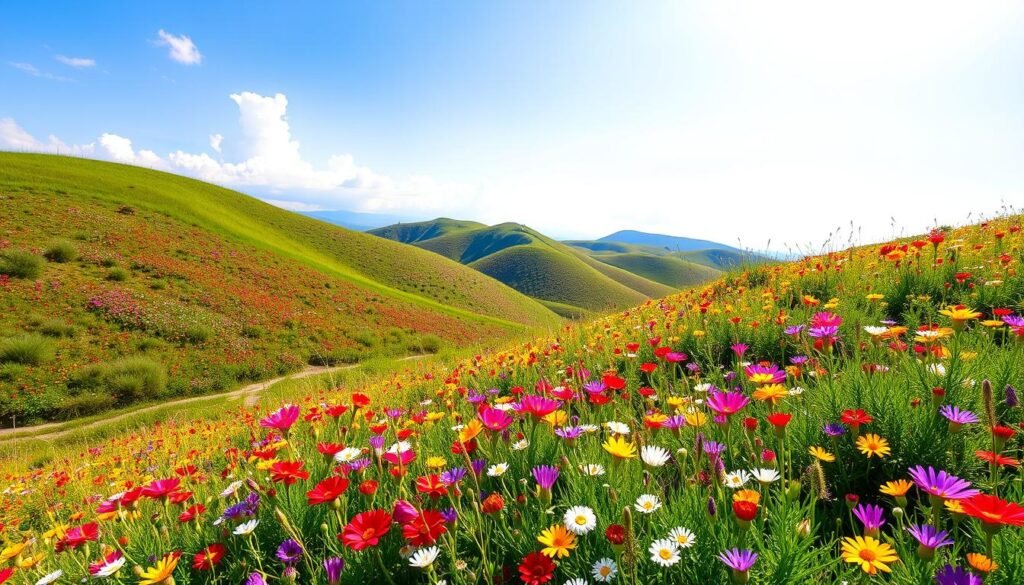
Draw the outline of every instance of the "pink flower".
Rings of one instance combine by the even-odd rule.
[[[287,432],[297,419],[300,413],[300,407],[289,404],[282,407],[275,412],[269,415],[260,421],[260,425],[267,428],[273,428],[283,432]]]

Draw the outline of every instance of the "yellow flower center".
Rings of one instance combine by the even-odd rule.
[[[671,558],[672,554],[672,550],[662,548],[659,552],[659,555],[663,560],[667,560]]]
[[[877,556],[873,550],[867,549],[862,549],[859,553],[859,557],[863,560],[867,562],[872,562],[876,560]]]

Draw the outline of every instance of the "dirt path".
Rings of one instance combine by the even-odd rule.
[[[50,440],[58,438],[70,432],[94,427],[120,421],[135,415],[170,406],[177,406],[221,397],[230,401],[244,397],[246,408],[256,404],[260,393],[276,383],[291,379],[300,379],[321,374],[353,369],[359,364],[326,367],[322,366],[309,366],[298,372],[251,384],[229,392],[197,396],[159,403],[81,425],[76,425],[72,422],[57,422],[10,429],[0,429],[0,441],[7,435],[18,434],[14,439],[27,439]],[[25,432],[33,433],[59,427],[69,427],[47,433],[19,435]],[[421,355],[413,355],[401,358],[395,361],[420,359],[427,356]]]

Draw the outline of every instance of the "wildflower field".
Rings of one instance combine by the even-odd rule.
[[[922,237],[731,273],[719,281],[499,352],[467,358],[451,369],[385,376],[364,387],[328,388],[290,404],[216,412],[198,422],[159,425],[74,451],[37,469],[7,460],[0,476],[0,582],[23,584],[102,580],[113,583],[526,583],[785,583],[1018,584],[1024,582],[1024,490],[1020,482],[1021,412],[1016,389],[1024,382],[1024,276],[1019,216],[956,229],[938,229]]]

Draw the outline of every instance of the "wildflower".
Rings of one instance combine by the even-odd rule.
[[[724,486],[736,489],[741,487],[747,483],[751,478],[750,474],[744,470],[735,471],[726,473],[724,479]]]
[[[439,555],[440,551],[437,546],[429,546],[431,547],[418,549],[412,556],[409,562],[410,566],[423,569],[430,567],[435,561]]]
[[[857,438],[856,445],[860,452],[869,458],[875,456],[881,458],[891,454],[891,450],[887,440],[874,433],[870,433]]]
[[[154,480],[141,489],[141,495],[153,499],[165,499],[169,497],[179,489],[180,483],[180,478],[164,479]]]
[[[938,311],[939,313],[950,318],[954,330],[958,331],[962,330],[967,321],[973,320],[982,317],[982,314],[971,309],[963,305],[958,305]]]
[[[780,474],[777,470],[769,468],[759,468],[750,470],[752,476],[756,481],[762,485],[768,485],[777,481],[780,479]]]
[[[252,519],[236,526],[233,532],[235,535],[242,536],[246,536],[252,533],[259,524],[259,519]]]
[[[294,484],[299,480],[305,480],[309,478],[309,473],[304,470],[304,462],[300,461],[278,461],[271,466],[270,470],[272,480],[276,483],[282,482],[289,486]]]
[[[559,469],[556,467],[548,465],[540,465],[533,468],[532,474],[541,490],[550,492],[551,489],[559,476]]]
[[[819,446],[811,446],[808,450],[811,455],[817,459],[824,462],[834,462],[836,459],[835,455],[827,451],[823,448]]]
[[[669,451],[661,447],[650,445],[646,445],[641,448],[640,455],[641,458],[644,463],[652,467],[660,467],[665,465],[671,457]]]
[[[581,464],[580,467],[580,471],[585,475],[593,477],[601,476],[605,474],[605,470],[603,466],[599,464]]]
[[[919,544],[917,552],[922,559],[929,560],[933,558],[935,549],[953,544],[953,540],[949,538],[949,534],[945,531],[941,531],[930,525],[912,525],[907,527],[907,531],[917,540]]]
[[[768,384],[760,387],[752,393],[754,399],[763,402],[769,402],[773,407],[784,399],[789,396],[789,392],[785,387],[780,384]]]
[[[348,479],[336,476],[332,476],[325,479],[320,482],[311,490],[306,493],[308,505],[315,505],[327,503],[332,503],[339,499],[346,491],[350,483]]]
[[[862,524],[865,535],[877,538],[880,528],[886,523],[884,517],[884,511],[879,505],[859,503],[853,510],[853,514]]]
[[[63,570],[59,569],[44,576],[36,581],[35,585],[49,585],[56,582],[63,574]],[[144,584],[147,582],[140,582]]]
[[[980,520],[983,528],[988,534],[995,534],[1003,525],[1024,526],[1024,507],[1001,499],[997,496],[985,494],[978,494],[961,501],[965,513]]]
[[[939,413],[949,421],[949,432],[958,432],[963,425],[977,423],[980,419],[972,412],[960,409],[954,406],[946,404],[939,408]]]
[[[344,569],[345,564],[343,559],[339,557],[330,557],[322,561],[329,585],[338,585],[341,579],[341,575]]]
[[[127,560],[120,551],[116,550],[106,555],[102,560],[89,564],[89,572],[92,576],[102,578],[110,577],[118,572],[125,564]],[[0,583],[4,583],[1,579]]]
[[[748,572],[753,566],[758,558],[758,554],[746,549],[734,548],[719,554],[717,558],[733,571],[733,579],[739,583],[745,583],[749,580]]]
[[[500,477],[506,473],[509,467],[507,463],[498,463],[490,466],[487,471],[487,475],[490,477]]]
[[[668,539],[673,540],[680,549],[690,548],[695,544],[696,540],[694,533],[690,530],[684,527],[677,527],[669,531]]]
[[[176,552],[172,552],[165,555],[159,560],[155,566],[144,569],[139,575],[140,578],[139,585],[156,585],[165,582],[173,573],[176,567],[180,557],[180,553]]]
[[[679,562],[680,558],[678,544],[673,540],[668,538],[664,538],[653,541],[649,548],[650,557],[652,561],[663,567],[667,567],[672,566]]]
[[[291,427],[296,421],[300,413],[300,408],[295,405],[287,404],[261,420],[260,424],[262,427],[275,429],[283,433],[287,433]]]
[[[575,534],[569,531],[561,524],[556,524],[547,529],[543,530],[537,539],[541,544],[545,545],[541,552],[545,555],[551,558],[557,558],[568,557],[571,551],[577,547]]]
[[[541,553],[537,552],[532,552],[525,556],[518,567],[520,578],[525,585],[542,585],[552,580],[556,566],[548,557]]]
[[[926,468],[919,465],[909,469],[909,475],[919,489],[927,493],[934,498],[941,499],[961,500],[972,497],[980,493],[978,489],[971,489],[969,482],[947,473],[943,470],[937,471],[930,466]]]
[[[636,447],[632,442],[627,442],[625,438],[621,436],[610,436],[602,445],[603,449],[617,459],[630,459],[636,457],[637,452]]]
[[[634,507],[637,511],[646,514],[650,514],[661,508],[662,504],[661,500],[656,495],[644,494],[637,498]]]
[[[578,535],[583,535],[588,533],[596,527],[596,516],[591,508],[584,506],[573,506],[566,511],[563,517],[563,521],[567,529]]]
[[[729,416],[738,412],[747,405],[751,401],[745,395],[739,392],[719,392],[715,391],[709,393],[707,401],[707,406],[713,411],[721,415]]]
[[[979,553],[968,553],[966,556],[968,563],[973,569],[979,572],[987,574],[998,569],[998,564],[986,555]]]
[[[367,548],[377,546],[381,538],[389,532],[392,516],[383,510],[370,510],[357,514],[344,528],[342,534],[338,535],[338,539],[346,546],[356,551],[363,550]]]
[[[785,381],[786,373],[775,364],[765,365],[756,364],[745,367],[744,372],[752,383],[759,385],[776,384],[780,384]]]
[[[899,479],[899,480],[887,482],[881,486],[880,491],[883,494],[888,495],[894,498],[900,506],[906,506],[906,494],[913,485],[910,481],[903,479]]]
[[[613,559],[605,557],[598,560],[592,566],[591,573],[595,581],[606,583],[612,582],[618,572],[618,567]]]
[[[935,574],[935,579],[938,585],[982,585],[981,578],[961,568],[947,564]]]
[[[975,455],[980,459],[994,465],[1016,467],[1020,465],[1020,461],[1014,458],[1009,457],[993,452],[981,450],[975,451]]]
[[[845,562],[859,565],[863,572],[874,576],[878,571],[887,572],[892,572],[888,564],[898,560],[898,556],[890,545],[878,541],[870,536],[845,537],[842,541],[842,557]]]
[[[504,507],[504,500],[499,493],[495,492],[488,495],[481,504],[481,510],[486,514],[495,514],[501,512]]]
[[[226,547],[221,544],[217,543],[208,546],[195,554],[193,558],[192,567],[197,570],[209,570],[219,565],[226,552]]]
[[[407,523],[402,526],[403,537],[413,546],[422,546],[433,545],[446,531],[444,514],[436,510],[422,510]]]

